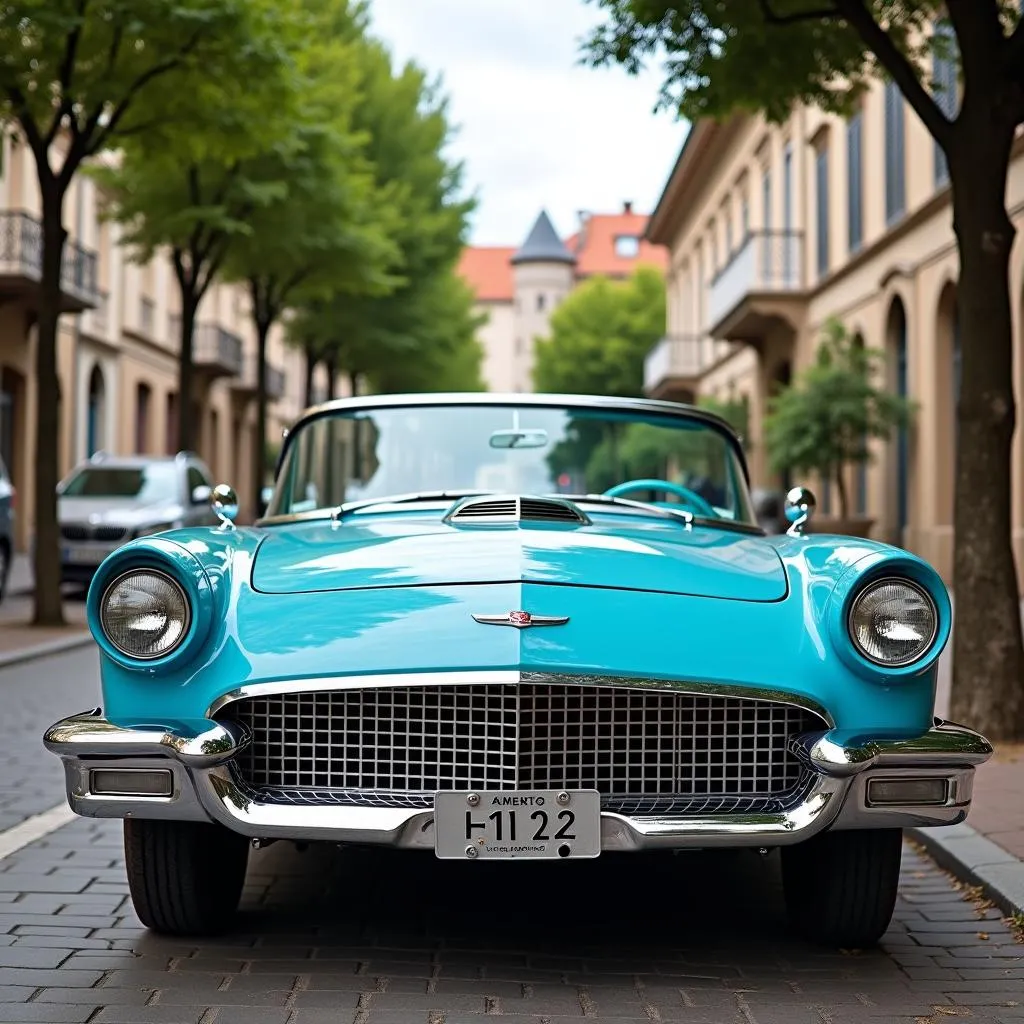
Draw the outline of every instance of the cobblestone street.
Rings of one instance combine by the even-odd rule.
[[[331,1024],[452,1024],[494,1016],[525,1024],[590,1019],[613,1022],[686,1021],[696,1024],[864,1024],[883,1021],[938,1022],[958,1018],[984,1022],[1024,1021],[1024,951],[997,910],[985,910],[909,844],[905,851],[901,903],[882,948],[867,953],[821,951],[795,940],[785,933],[776,856],[718,852],[651,858],[624,856],[568,865],[464,865],[417,854],[276,845],[252,855],[243,912],[236,929],[216,941],[163,940],[143,930],[131,910],[123,871],[119,822],[75,820],[0,860],[0,1022]],[[23,819],[61,803],[60,765],[39,744],[39,732],[54,717],[90,706],[96,698],[96,656],[90,649],[1,670],[4,821]]]

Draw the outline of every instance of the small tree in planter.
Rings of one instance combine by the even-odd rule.
[[[871,522],[858,522],[855,526],[851,520],[846,474],[848,467],[871,462],[870,441],[876,439],[889,440],[895,430],[908,426],[912,418],[916,404],[877,386],[883,352],[857,344],[838,320],[829,320],[813,364],[795,378],[794,383],[771,400],[763,431],[766,450],[772,470],[819,474],[823,479],[836,482],[839,505],[837,532],[867,532]]]

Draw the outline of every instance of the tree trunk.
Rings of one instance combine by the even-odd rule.
[[[835,478],[839,503],[839,509],[840,517],[844,523],[848,522],[849,503],[845,478],[844,474],[846,465],[841,463],[836,467]]]
[[[952,717],[996,740],[1024,740],[1024,663],[1018,587],[1011,540],[1011,447],[1015,424],[1009,266],[1014,230],[1005,207],[1005,192],[1013,130],[997,120],[998,98],[975,86],[976,99],[968,90],[950,163],[954,200],[954,229],[959,243],[960,271],[957,299],[963,341],[956,460],[954,572],[955,624],[953,647]]]
[[[304,353],[305,362],[304,371],[304,398],[306,409],[314,405],[313,388],[314,372],[317,364],[317,360],[310,348],[305,348]]]
[[[336,396],[336,383],[337,369],[334,357],[326,359],[325,363],[328,377],[327,386],[327,400],[334,400]]]
[[[193,342],[199,299],[183,282],[181,288],[182,308],[178,384],[178,430],[177,447],[179,451],[190,451],[194,449],[195,419],[193,412]]]
[[[359,395],[359,373],[355,371],[351,371],[349,374],[349,381],[350,393],[353,398]]]
[[[256,418],[254,442],[253,507],[257,516],[262,515],[262,491],[264,484],[266,452],[267,380],[266,354],[270,323],[262,318],[257,318],[255,322],[257,337],[257,377]]]
[[[37,324],[35,370],[37,386],[35,446],[34,575],[35,579],[33,624],[41,626],[59,626],[64,624],[61,589],[61,572],[56,488],[59,481],[59,425],[57,360],[57,342],[61,293],[61,273],[66,233],[62,222],[63,194],[55,183],[41,183],[43,224],[42,276]]]

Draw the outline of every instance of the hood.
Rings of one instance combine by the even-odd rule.
[[[356,515],[335,528],[321,521],[268,528],[253,565],[252,586],[257,591],[281,594],[378,588],[519,582],[647,591],[749,601],[779,601],[787,595],[787,581],[780,558],[767,539],[699,525],[689,529],[677,522],[622,516],[595,516],[590,524],[568,528],[528,522],[496,525],[452,526],[434,513]]]
[[[61,523],[75,523],[124,527],[128,528],[143,524],[172,522],[182,516],[181,504],[165,501],[148,504],[139,504],[135,499],[67,497],[58,497],[58,518]]]

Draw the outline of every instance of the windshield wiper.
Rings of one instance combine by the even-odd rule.
[[[440,490],[430,491],[411,492],[402,494],[363,499],[345,503],[330,510],[330,517],[333,522],[338,522],[348,513],[378,505],[396,504],[420,501],[443,500],[453,500],[491,493],[487,491],[475,490]]]
[[[695,520],[694,513],[684,509],[675,510],[663,506],[631,499],[601,494],[588,494],[584,495],[561,495],[569,500],[599,504],[618,505],[640,510],[684,522],[687,525],[692,525]]]

